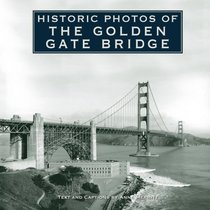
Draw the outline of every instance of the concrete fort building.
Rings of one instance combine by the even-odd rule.
[[[76,167],[81,167],[83,171],[88,172],[91,176],[93,178],[108,178],[120,176],[126,177],[129,174],[130,170],[130,162],[126,161],[116,161],[112,160],[100,161],[88,161],[76,160],[78,161],[59,162],[51,163],[50,166],[51,168],[57,167],[59,168],[62,164],[66,166],[71,166],[69,165]]]

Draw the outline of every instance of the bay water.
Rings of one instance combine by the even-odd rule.
[[[159,157],[150,157],[146,158],[138,157],[131,157],[128,155],[136,152],[136,146],[122,146],[98,144],[97,147],[98,160],[105,160],[109,159],[118,160],[126,160],[130,161],[132,167],[142,167],[152,169],[157,169],[153,172],[149,172],[162,177],[167,177],[183,183],[184,184],[190,184],[190,187],[179,187],[150,185],[140,192],[140,195],[127,207],[124,209],[133,210],[141,209],[145,210],[206,210],[210,209],[210,146],[195,146],[179,148],[180,147],[151,147],[151,152],[155,154],[159,154]],[[52,161],[59,160],[64,160],[69,158],[67,154],[63,149],[58,149],[52,158]]]
[[[125,207],[126,210],[138,210],[136,209],[148,210],[206,210],[210,209],[210,146],[195,146],[179,148],[177,147],[151,147],[151,152],[155,154],[159,154],[159,157],[150,157],[146,158],[138,157],[131,157],[128,155],[136,152],[136,146],[122,146],[98,144],[97,147],[97,156],[99,160],[105,160],[109,159],[116,160],[126,160],[130,161],[132,167],[136,168],[141,167],[152,169],[156,169],[155,171],[148,173],[148,177],[150,173],[163,177],[167,177],[183,183],[184,184],[190,184],[190,187],[180,187],[149,185],[144,190],[140,190],[139,194],[128,207]],[[67,160],[69,159],[68,155],[64,149],[60,147],[54,154],[51,161]],[[6,157],[9,150],[8,146],[1,146],[1,156]]]

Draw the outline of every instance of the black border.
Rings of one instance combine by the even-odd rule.
[[[32,31],[33,29],[32,37],[33,43],[32,50],[33,54],[183,54],[183,10],[135,10],[129,9],[131,10],[33,10],[32,19]],[[64,13],[69,12],[73,13],[84,12],[99,12],[97,13],[104,12],[108,13],[115,12],[121,13],[125,12],[129,12],[128,11],[135,13],[141,12],[142,13],[154,12],[155,13],[169,13],[171,12],[180,13],[181,21],[180,31],[181,35],[181,50],[179,51],[138,51],[140,52],[132,51],[85,51],[35,51],[35,38],[34,40],[35,34],[34,35],[35,30],[34,21],[36,12],[46,12],[44,13],[57,12]]]

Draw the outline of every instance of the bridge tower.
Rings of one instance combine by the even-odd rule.
[[[160,155],[155,154],[151,154],[150,149],[150,143],[149,139],[150,135],[149,136],[150,130],[150,118],[149,113],[150,109],[149,104],[149,82],[145,82],[147,83],[138,83],[138,124],[137,126],[139,133],[137,137],[137,150],[136,154],[132,154],[129,156],[140,157],[157,157]]]
[[[178,121],[178,138],[180,138],[180,140],[179,144],[180,146],[184,146],[183,135],[183,121]]]
[[[150,152],[149,133],[149,82],[145,82],[147,83],[138,83],[138,126],[139,134],[137,137],[137,152],[135,156],[151,156]]]

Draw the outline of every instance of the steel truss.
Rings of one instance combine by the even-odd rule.
[[[30,127],[32,124],[32,122],[23,121],[19,121],[9,120],[0,119],[0,133],[14,133],[25,134],[29,134],[30,132]]]

